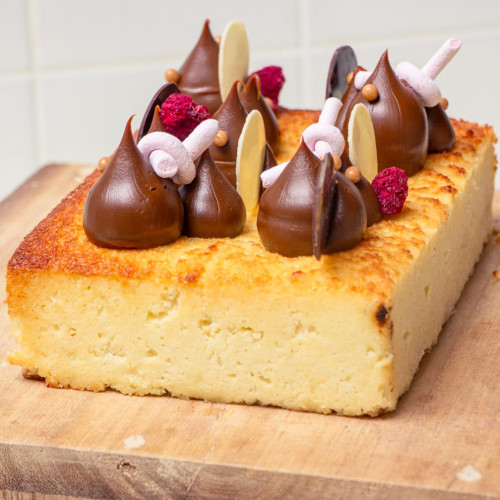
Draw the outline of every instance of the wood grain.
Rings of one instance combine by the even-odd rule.
[[[500,393],[497,388],[500,375],[500,276],[496,278],[493,271],[500,270],[500,192],[496,193],[494,204],[496,234],[491,239],[437,345],[424,359],[408,393],[401,399],[397,411],[376,419],[317,415],[270,408],[185,401],[167,397],[129,397],[113,392],[95,393],[50,389],[38,382],[23,379],[19,368],[6,364],[5,355],[12,347],[5,303],[5,265],[21,238],[72,188],[76,186],[91,168],[73,165],[49,165],[40,171],[0,205],[0,287],[0,498],[44,499],[54,495],[77,498],[240,498],[459,499],[500,498]],[[456,474],[469,464],[482,475],[475,483],[459,480]],[[129,450],[123,440],[134,435],[144,436],[145,445]]]

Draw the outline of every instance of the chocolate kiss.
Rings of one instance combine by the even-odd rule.
[[[147,108],[140,126],[138,134],[137,141],[138,142],[143,138],[141,137],[154,130],[150,130],[155,114],[155,110],[157,106],[161,106],[166,99],[172,94],[179,93],[179,89],[175,84],[171,83],[167,83],[160,88],[155,94],[151,100]],[[163,133],[166,130],[163,128]]]
[[[367,81],[378,89],[379,97],[373,101],[367,101],[360,91],[349,105],[342,129],[345,137],[347,137],[348,127],[348,117],[353,107],[358,103],[362,103],[367,107],[373,122],[377,146],[378,166],[379,171],[392,166],[404,169],[408,175],[412,175],[422,168],[427,157],[428,137],[428,130],[426,114],[416,95],[411,88],[397,78],[388,61],[388,55],[387,50],[382,56],[372,75]]]
[[[435,106],[430,108],[425,108],[427,116],[429,129],[429,138],[428,151],[429,153],[440,152],[449,150],[453,147],[456,138],[453,126],[447,114],[441,104]]]
[[[83,217],[83,225],[89,240],[97,246],[115,248],[147,248],[169,244],[180,236],[183,223],[183,210],[182,201],[172,180],[159,178],[139,151],[133,139],[130,118],[125,129],[122,139],[109,164],[87,195]]]
[[[246,220],[246,210],[242,198],[218,168],[207,149],[200,158],[197,164],[197,173],[193,183],[180,187],[180,194],[184,203],[185,213],[183,234],[188,236],[208,238],[217,237],[235,237],[243,230]]]
[[[336,191],[332,209],[333,214],[325,246],[323,250],[323,254],[329,254],[350,249],[359,244],[362,240],[364,232],[367,226],[367,215],[364,203],[360,193],[356,186],[342,174],[336,171],[335,175]]]
[[[179,70],[180,78],[178,85],[181,92],[189,96],[198,104],[206,106],[211,116],[215,113],[222,103],[218,75],[219,45],[213,37],[209,27],[209,21],[206,19],[202,33],[197,43]]]
[[[355,185],[359,192],[363,200],[365,207],[367,215],[367,225],[368,227],[381,220],[382,219],[382,215],[378,198],[370,182],[366,178],[362,176],[360,180]]]
[[[238,94],[238,86],[241,82],[235,81],[226,99],[212,119],[218,120],[219,128],[227,134],[228,140],[225,146],[220,147],[213,144],[209,148],[211,155],[217,166],[234,187],[236,187],[236,173],[235,166],[237,154],[238,141],[246,121],[247,113],[240,100]]]
[[[340,46],[335,52],[331,61],[328,73],[325,99],[331,97],[335,97],[342,99],[348,87],[346,79],[348,74],[354,71],[357,65],[357,60],[353,49],[349,46]]]
[[[257,221],[257,226],[260,238],[266,249],[272,252],[276,252],[288,257],[313,254],[313,205],[320,160],[309,150],[303,140],[299,148],[275,183],[266,190],[261,197]]]
[[[266,135],[266,140],[273,150],[276,148],[280,132],[278,123],[274,113],[261,94],[261,85],[259,76],[256,73],[249,78],[239,96],[241,102],[245,109],[249,113],[255,109],[259,111],[263,117]]]

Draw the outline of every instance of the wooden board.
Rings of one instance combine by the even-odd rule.
[[[493,272],[500,269],[500,191],[495,194],[494,210],[496,230],[436,347],[424,359],[408,393],[401,399],[396,412],[375,419],[317,415],[270,408],[215,404],[164,397],[129,397],[113,392],[95,393],[45,388],[43,383],[23,379],[19,368],[6,364],[5,355],[12,347],[4,298],[6,262],[21,239],[56,203],[90,171],[89,167],[70,165],[47,165],[0,205],[0,272],[1,276],[0,341],[0,498],[44,498],[48,495],[94,498],[272,498],[425,499],[500,498],[500,310],[500,279]],[[127,447],[129,436],[142,436],[144,444],[136,449]]]

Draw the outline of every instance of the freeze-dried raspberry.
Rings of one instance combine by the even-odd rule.
[[[277,66],[267,66],[251,74],[256,74],[259,76],[261,83],[261,91],[262,95],[271,99],[273,103],[273,110],[277,108],[279,95],[285,81],[285,78],[281,67]]]
[[[376,175],[372,182],[372,186],[378,198],[380,207],[382,213],[392,215],[400,213],[408,194],[408,177],[404,170],[394,167],[390,167],[382,171]]]
[[[161,104],[160,117],[167,132],[175,136],[182,141],[195,129],[198,124],[211,117],[205,106],[197,104],[191,97],[178,93],[173,93]]]

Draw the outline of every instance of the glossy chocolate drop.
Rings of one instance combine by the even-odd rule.
[[[218,120],[219,128],[227,134],[228,140],[224,146],[220,147],[213,144],[209,148],[211,155],[217,166],[234,187],[236,187],[236,172],[235,168],[237,153],[238,142],[247,117],[247,113],[240,100],[238,94],[238,89],[239,82],[235,82],[232,87],[225,101],[212,118]]]
[[[255,109],[259,111],[263,118],[265,129],[267,142],[273,150],[276,148],[279,138],[280,131],[276,116],[262,95],[260,88],[260,79],[257,74],[253,74],[249,79],[239,95],[241,103],[248,113]]]
[[[335,172],[335,179],[336,187],[335,194],[335,198],[332,209],[332,216],[325,246],[323,250],[323,254],[329,254],[350,249],[359,244],[362,240],[364,232],[367,226],[367,215],[364,203],[360,193],[356,186],[343,175],[339,172]]]
[[[198,104],[206,106],[212,116],[222,104],[218,74],[219,45],[213,37],[209,27],[208,19],[205,23],[202,33],[196,45],[188,56],[186,60],[179,70],[180,78],[178,85],[180,91],[189,96]]]
[[[244,227],[246,220],[246,211],[242,198],[220,171],[212,159],[207,149],[200,158],[197,164],[197,173],[193,183],[180,187],[180,194],[184,203],[184,225],[183,234],[188,236],[208,238],[217,237],[234,237],[240,234]]]
[[[382,216],[377,196],[370,182],[366,178],[362,176],[360,181],[355,184],[363,200],[365,207],[367,215],[367,225],[368,227],[381,220]]]
[[[163,103],[171,94],[178,93],[179,91],[178,87],[172,83],[167,83],[160,88],[155,94],[151,100],[147,108],[141,123],[138,134],[137,141],[138,143],[144,135],[152,131],[150,130],[152,122],[154,118],[155,112],[157,106],[161,106]],[[162,131],[165,131],[164,127]]]
[[[393,165],[406,171],[408,175],[412,175],[422,168],[427,157],[428,137],[427,119],[424,108],[411,88],[403,82],[399,80],[389,64],[387,50],[382,56],[373,73],[366,83],[375,85],[379,93],[378,98],[373,101],[367,101],[360,91],[350,103],[347,110],[342,129],[344,136],[348,137],[348,123],[351,110],[357,103],[363,103],[368,109],[374,126],[377,148],[378,167],[380,171]]]
[[[257,222],[257,226],[260,238],[266,249],[272,252],[276,252],[288,257],[293,257],[313,254],[313,205],[316,187],[316,182],[320,164],[320,160],[309,150],[303,140],[299,148],[275,183],[268,188],[261,197]]]
[[[113,248],[148,248],[168,244],[177,239],[181,234],[183,222],[183,210],[182,201],[172,180],[159,178],[139,151],[133,139],[130,118],[125,129],[122,139],[108,166],[89,192],[86,199],[83,217],[83,225],[89,240],[97,246]]]
[[[456,137],[453,126],[446,112],[440,103],[433,107],[425,109],[427,115],[429,131],[429,137],[428,152],[431,153],[441,152],[450,150],[454,145]]]
[[[331,97],[335,97],[342,99],[348,87],[348,84],[346,80],[348,73],[355,71],[357,64],[357,60],[353,49],[349,46],[341,46],[335,51],[330,64],[328,73],[325,99]]]

